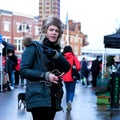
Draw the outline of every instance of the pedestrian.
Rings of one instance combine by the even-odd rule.
[[[62,76],[63,81],[64,81],[66,92],[66,99],[67,107],[67,111],[70,111],[72,109],[71,105],[73,101],[75,90],[76,81],[77,80],[73,79],[72,73],[72,69],[73,65],[75,65],[77,70],[80,71],[80,63],[78,59],[74,54],[71,46],[65,46],[63,52],[64,57],[65,57],[70,64],[71,66],[70,70]]]
[[[100,56],[97,56],[95,60],[93,60],[91,68],[92,76],[92,87],[97,87],[97,78],[99,74],[101,69],[100,64]]]
[[[24,86],[24,77],[23,79],[20,75],[20,70],[21,58],[17,58],[17,65],[15,67],[15,85],[18,85],[20,83],[21,86]]]
[[[20,63],[21,59],[19,58],[17,58],[17,65],[15,67],[15,85],[18,85],[19,83],[20,73],[19,75],[20,71]]]
[[[5,72],[8,73],[10,85],[11,90],[15,89],[14,88],[15,78],[15,73],[14,75],[16,64],[17,66],[17,58],[14,53],[13,51],[10,51],[7,56],[6,59]]]
[[[85,80],[88,87],[90,84],[89,80],[88,79],[89,74],[90,70],[88,68],[88,64],[85,57],[83,57],[81,63],[81,71],[80,69],[81,75],[82,85],[85,85]]]
[[[26,108],[29,113],[30,111],[34,120],[54,120],[54,119],[56,112],[62,110],[61,104],[61,100],[63,95],[62,82],[61,78],[62,74],[66,73],[70,68],[70,65],[61,53],[60,50],[61,48],[60,43],[60,39],[62,35],[63,31],[63,25],[60,19],[53,15],[49,16],[43,20],[42,28],[40,36],[40,42],[34,41],[32,41],[32,38],[28,37],[24,37],[23,40],[23,44],[25,47],[25,49],[22,55],[20,71],[20,75],[24,78],[26,79]]]

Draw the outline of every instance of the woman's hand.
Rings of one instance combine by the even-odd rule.
[[[48,79],[51,83],[59,84],[58,83],[59,79],[58,76],[53,75],[55,74],[50,73]]]

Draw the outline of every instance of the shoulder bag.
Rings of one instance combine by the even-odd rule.
[[[79,80],[80,79],[80,75],[76,68],[76,66],[74,64],[74,59],[73,57],[73,61],[72,72],[72,76],[74,80]]]

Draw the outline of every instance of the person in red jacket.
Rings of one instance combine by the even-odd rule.
[[[20,70],[20,65],[21,59],[19,58],[17,58],[17,65],[15,67],[15,85],[18,85],[19,83]]]
[[[71,104],[73,101],[75,90],[76,80],[73,79],[72,72],[72,66],[75,65],[77,70],[80,71],[80,63],[78,59],[74,54],[71,46],[65,46],[63,52],[64,57],[66,58],[69,63],[70,63],[71,67],[68,72],[63,75],[62,78],[64,82],[66,91],[66,99],[67,107],[67,111],[69,111],[73,108],[71,108]]]

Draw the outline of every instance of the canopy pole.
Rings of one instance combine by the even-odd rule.
[[[102,59],[102,80],[104,77],[104,72],[105,60],[105,52],[103,50]]]
[[[105,61],[104,64],[105,62],[105,73],[106,71],[106,54],[105,55],[105,59],[104,57]],[[105,53],[106,53],[106,49],[105,48]]]
[[[2,63],[2,53],[0,51],[0,71],[1,83],[1,91],[3,91],[3,76]],[[1,49],[1,48],[0,47],[0,49]]]
[[[2,35],[0,33],[0,73],[1,85],[1,91],[3,91],[3,72],[2,59],[2,48],[3,50],[2,41]]]

